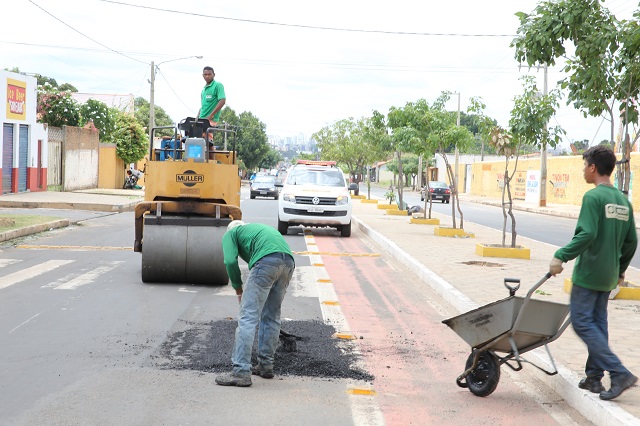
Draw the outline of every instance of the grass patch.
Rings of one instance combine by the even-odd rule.
[[[27,215],[0,214],[0,232],[2,232],[22,228],[34,225],[46,223],[62,219],[61,217],[49,216]]]

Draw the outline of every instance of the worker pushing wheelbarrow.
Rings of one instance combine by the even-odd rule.
[[[546,281],[550,278],[552,274],[548,273],[532,287],[524,298],[514,296],[520,285],[520,279],[505,278],[504,285],[509,291],[509,297],[489,304],[452,318],[442,321],[471,346],[471,353],[467,360],[464,371],[455,381],[460,387],[467,388],[476,396],[488,396],[496,389],[500,376],[500,367],[503,363],[515,371],[522,370],[522,363],[528,362],[551,376],[558,372],[547,344],[557,339],[570,324],[569,305],[530,298],[532,294]],[[521,354],[544,345],[554,370],[549,371],[523,358]],[[513,288],[510,284],[516,284]]]

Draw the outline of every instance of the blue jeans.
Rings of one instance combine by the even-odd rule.
[[[588,349],[588,356],[585,369],[587,377],[600,380],[603,376],[605,371],[609,371],[612,379],[621,375],[631,374],[622,364],[618,357],[609,349],[608,336],[608,317],[607,308],[610,292],[594,291],[573,285],[570,298],[570,305],[572,324],[577,335],[584,341]]]
[[[240,312],[235,337],[235,342],[232,355],[233,373],[237,375],[251,375],[251,354],[257,325],[258,327],[258,362],[263,367],[273,367],[275,350],[279,341],[281,305],[294,270],[295,266],[293,258],[286,253],[273,253],[262,258],[255,263],[244,286],[240,307]]]

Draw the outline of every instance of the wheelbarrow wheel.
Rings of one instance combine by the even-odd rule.
[[[490,395],[497,387],[500,376],[500,368],[497,356],[491,352],[485,350],[479,357],[477,367],[466,376],[466,383],[470,391],[477,396],[484,397]],[[474,352],[469,357],[466,363],[466,369],[470,368],[473,363]]]

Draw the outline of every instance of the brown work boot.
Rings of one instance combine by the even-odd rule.
[[[256,366],[252,366],[251,371],[253,375],[257,375],[265,379],[272,379],[274,376],[273,367],[265,367],[258,365]]]
[[[223,386],[227,386],[248,387],[252,385],[251,375],[237,375],[233,373],[227,373],[222,375],[217,376],[215,380],[216,384]]]
[[[588,390],[593,393],[602,393],[605,389],[601,382],[601,379],[586,377],[588,378],[584,378],[579,382],[578,387],[582,389]]]

